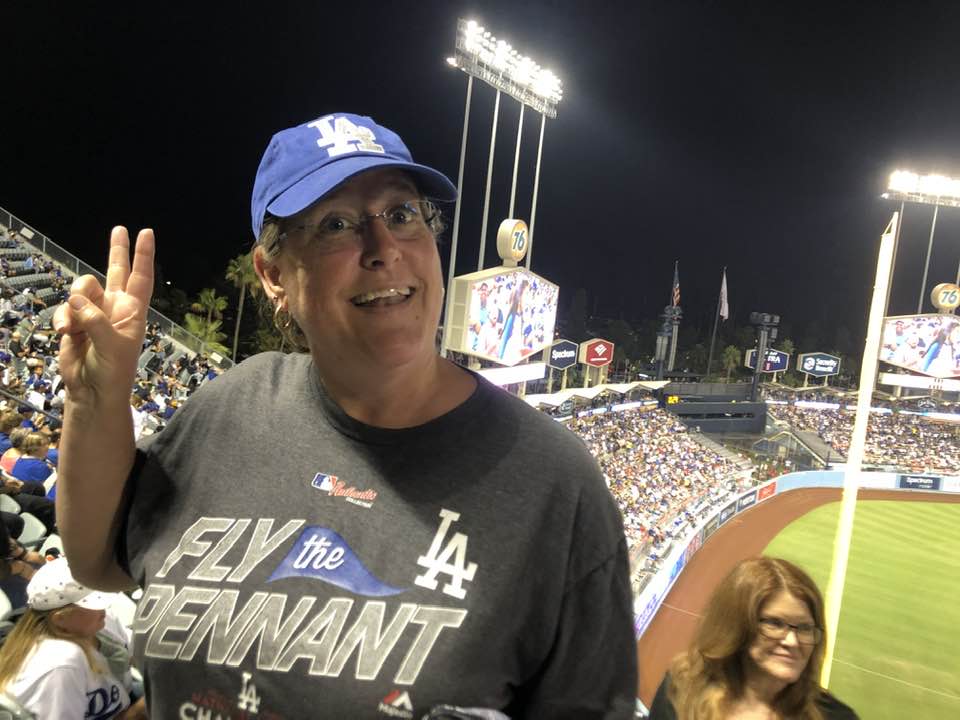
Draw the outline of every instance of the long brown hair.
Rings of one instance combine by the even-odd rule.
[[[17,622],[0,649],[0,691],[17,678],[25,661],[37,643],[46,638],[66,640],[74,642],[80,646],[92,671],[96,673],[103,673],[105,669],[97,665],[89,645],[73,634],[64,630],[51,621],[50,616],[61,608],[48,611],[39,611],[28,608]]]
[[[816,625],[823,629],[825,622],[822,595],[813,580],[797,566],[783,559],[758,557],[741,561],[716,588],[708,603],[690,648],[674,660],[670,667],[671,681],[669,696],[680,720],[721,720],[730,702],[742,697],[745,690],[747,650],[756,638],[760,608],[775,594],[783,590],[805,603]],[[815,701],[821,692],[819,680],[825,649],[825,637],[814,648],[808,663],[797,681],[787,686],[775,699],[774,708],[781,717],[803,720],[823,720]]]

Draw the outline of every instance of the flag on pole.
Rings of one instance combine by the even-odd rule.
[[[727,282],[724,268],[720,292],[719,316],[724,320],[728,319],[729,315],[729,310],[727,294]]]
[[[672,305],[675,307],[679,306],[680,302],[680,288],[678,270],[678,261],[675,261],[675,268],[672,292]]]

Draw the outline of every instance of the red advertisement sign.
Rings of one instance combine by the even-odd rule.
[[[612,361],[614,349],[614,344],[606,340],[598,339],[594,339],[583,344],[583,362],[588,365],[596,367],[603,367],[609,365]]]
[[[760,489],[757,496],[758,501],[764,500],[772,496],[776,493],[776,480],[766,485],[761,488]]]

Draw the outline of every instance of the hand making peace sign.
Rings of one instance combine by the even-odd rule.
[[[153,267],[155,244],[153,230],[143,229],[138,234],[131,271],[129,235],[126,228],[117,225],[111,232],[109,260],[105,288],[91,275],[84,275],[74,280],[68,301],[58,307],[54,317],[54,328],[62,335],[59,358],[60,371],[73,401],[95,401],[110,398],[129,398],[146,329],[147,311],[152,293],[154,278]]]

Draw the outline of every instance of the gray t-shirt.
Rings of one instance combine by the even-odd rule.
[[[325,393],[309,356],[266,353],[248,360],[198,391],[160,434],[141,446],[128,487],[129,512],[118,550],[121,562],[144,589],[134,625],[134,655],[146,678],[150,717],[295,719],[300,718],[420,718],[438,704],[499,709],[515,718],[631,718],[634,706],[636,663],[626,549],[621,520],[596,463],[580,440],[557,423],[479,378],[477,390],[463,405],[421,426],[397,431],[370,427],[348,417]]]

